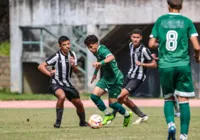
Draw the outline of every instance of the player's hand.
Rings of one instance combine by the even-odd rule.
[[[100,62],[99,62],[95,62],[91,65],[96,68],[102,65],[101,64]]]
[[[152,57],[156,60],[160,59],[155,55],[157,54],[151,54]]]
[[[91,82],[92,85],[93,81],[97,78],[97,75],[93,75]]]
[[[70,55],[70,64],[73,66],[75,66],[75,61],[74,57],[71,57]]]
[[[57,70],[51,70],[50,73],[50,77],[54,76],[56,71]]]
[[[200,56],[195,56],[195,59],[197,63],[200,63]]]
[[[135,61],[136,65],[141,66],[143,64],[141,62],[137,61]]]

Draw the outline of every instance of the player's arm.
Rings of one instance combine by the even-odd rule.
[[[39,70],[46,75],[50,77],[51,77],[55,74],[56,70],[49,70],[48,71],[47,66],[54,66],[58,58],[58,56],[59,55],[55,54],[53,55],[46,60],[46,61],[41,63],[38,67]]]
[[[148,63],[142,63],[138,61],[136,61],[136,63],[137,65],[149,68],[153,68],[157,67],[157,63],[156,62],[152,56],[152,55],[149,49],[148,48],[144,48],[142,51],[142,52],[144,56],[145,60],[147,60]]]
[[[149,45],[148,43],[149,47],[150,48],[157,48],[159,46],[158,41],[158,28],[160,24],[160,18],[158,18],[158,19],[155,23],[154,25],[151,33],[150,36]]]
[[[100,68],[100,66],[96,67],[92,78],[91,83],[93,83],[93,82],[97,77],[98,72]]]
[[[50,70],[47,69],[47,65],[48,66],[46,62],[42,62],[38,67],[39,70],[46,75],[50,77],[51,77],[55,74],[55,70],[50,71]]]
[[[150,38],[149,42],[148,46],[149,44],[149,48],[153,48],[153,49],[158,47],[160,45],[157,43],[157,39],[155,38]]]
[[[198,40],[198,34],[194,25],[190,19],[188,23],[189,23],[189,30],[188,31],[190,38],[191,41],[194,49],[194,54],[195,52],[194,56],[196,60],[196,62],[200,63],[198,62],[200,62],[200,46]]]
[[[93,67],[97,68],[98,67],[105,64],[110,62],[115,59],[114,55],[110,54],[108,55],[107,55],[105,59],[100,62],[97,62],[93,63]]]
[[[156,68],[157,66],[157,64],[155,60],[154,59],[149,63],[142,63],[138,61],[136,61],[136,63],[137,65],[149,68]]]
[[[194,55],[196,62],[198,62],[199,64],[200,60],[200,47],[197,36],[191,36],[190,39],[192,43],[194,50],[195,55],[194,53]]]
[[[78,73],[79,71],[77,63],[77,58],[75,53],[71,51],[71,54],[74,56],[70,56],[70,63],[72,67],[72,69],[74,73]]]

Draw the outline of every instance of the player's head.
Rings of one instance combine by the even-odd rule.
[[[182,8],[182,6],[183,0],[167,0],[169,11],[171,11],[171,9],[181,10]]]
[[[59,46],[63,53],[66,54],[69,52],[70,48],[70,39],[66,36],[60,36],[58,40]]]
[[[98,39],[97,36],[93,35],[89,35],[85,38],[84,43],[92,53],[96,53],[99,45],[98,43]]]
[[[131,33],[130,37],[132,42],[135,47],[139,46],[141,42],[142,38],[142,31],[139,29],[134,29]]]

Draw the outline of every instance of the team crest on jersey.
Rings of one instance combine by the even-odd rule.
[[[139,56],[140,56],[140,52],[137,52],[136,55]]]

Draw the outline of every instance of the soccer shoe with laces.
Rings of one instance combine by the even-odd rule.
[[[79,126],[82,127],[89,127],[90,125],[86,122],[82,123],[79,123]]]
[[[181,134],[180,136],[180,140],[187,140],[187,135],[185,134]]]
[[[167,140],[176,140],[175,135],[176,137],[176,129],[175,125],[171,125],[168,129],[168,136]]]
[[[60,128],[60,124],[55,123],[54,126],[54,128]]]
[[[110,115],[105,115],[103,121],[102,120],[102,125],[105,125],[111,123],[114,118],[115,118],[113,114],[108,114]]]
[[[148,120],[148,116],[146,114],[144,117],[140,117],[132,124],[139,124],[143,122],[146,122]]]
[[[129,116],[128,117],[124,117],[123,127],[129,127],[127,126],[131,123],[132,117],[132,113],[133,112],[129,111]]]

